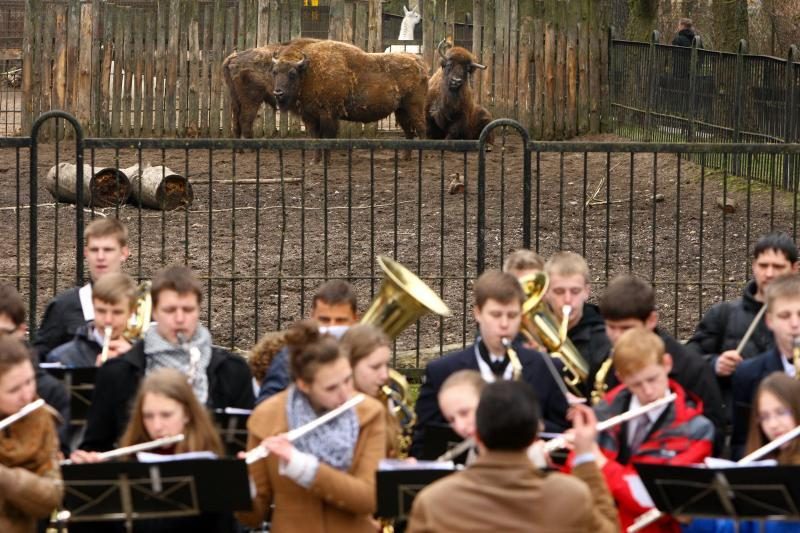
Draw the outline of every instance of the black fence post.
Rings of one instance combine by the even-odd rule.
[[[660,35],[657,30],[653,30],[651,37],[648,56],[650,69],[648,78],[648,95],[645,114],[645,138],[647,142],[651,142],[653,137],[652,126],[652,110],[654,103],[657,81],[657,70],[655,57],[656,55],[656,48],[660,39]]]
[[[83,283],[83,232],[84,218],[83,207],[84,203],[83,192],[83,133],[82,128],[75,117],[63,111],[53,110],[39,116],[32,126],[31,131],[30,165],[29,169],[30,183],[29,249],[29,330],[31,339],[35,338],[36,328],[37,305],[38,239],[38,138],[39,130],[46,121],[52,118],[58,119],[62,118],[68,121],[75,129],[76,151],[76,277],[78,285]]]
[[[747,40],[741,39],[738,44],[735,67],[734,122],[734,134],[733,143],[741,143],[741,127],[743,108],[742,95],[743,89],[742,84],[743,78],[744,56],[747,52]],[[738,176],[741,175],[740,170],[740,155],[738,152],[734,154],[733,169],[733,173]]]
[[[794,136],[795,93],[794,74],[794,63],[797,59],[798,51],[796,45],[791,45],[787,56],[786,69],[786,98],[785,96],[786,107],[784,129],[784,143],[792,143]],[[784,187],[788,190],[796,191],[797,187],[794,179],[790,174],[790,158],[789,154],[785,154],[783,158],[783,174]]]
[[[699,40],[698,36],[694,36],[692,40],[690,57],[689,72],[689,95],[690,99],[689,116],[689,121],[686,142],[693,142],[695,133],[697,109],[697,82],[698,48]]]

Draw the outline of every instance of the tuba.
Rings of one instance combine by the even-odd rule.
[[[450,316],[451,312],[445,303],[419,278],[400,264],[385,256],[379,256],[377,261],[385,276],[377,295],[361,320],[361,324],[370,324],[382,330],[392,340],[396,339],[403,330],[425,314],[431,313],[443,316]],[[407,450],[410,440],[408,434],[416,422],[416,415],[411,404],[407,379],[399,372],[391,368],[388,383],[382,387],[381,394],[402,428],[402,434],[397,444],[398,450]]]
[[[567,337],[568,320],[566,315],[560,326],[556,326],[557,320],[544,301],[544,297],[549,285],[549,278],[543,271],[523,277],[520,281],[527,298],[523,305],[521,331],[529,341],[536,343],[548,351],[550,355],[561,360],[564,366],[563,377],[565,383],[572,393],[582,397],[586,395],[580,387],[589,380],[589,365],[574,345]]]
[[[132,343],[142,338],[151,324],[152,306],[151,287],[151,283],[149,280],[141,283],[137,288],[134,311],[128,324],[122,335],[128,341]]]

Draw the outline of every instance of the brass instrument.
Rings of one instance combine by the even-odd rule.
[[[522,366],[520,361],[516,352],[511,345],[511,341],[507,338],[502,338],[501,341],[506,350],[506,353],[509,359],[510,363],[512,367],[512,379],[515,381],[519,381],[521,379],[522,371]]]
[[[126,340],[132,343],[143,338],[151,323],[152,310],[151,281],[145,281],[138,285],[135,302],[135,309],[127,326],[122,335]]]
[[[795,375],[795,379],[800,380],[800,336],[793,338],[792,356],[793,360],[793,364],[796,372]]]
[[[596,405],[602,400],[606,393],[608,388],[606,381],[608,374],[610,371],[613,364],[613,348],[612,351],[607,358],[602,364],[595,375],[595,380],[593,388],[591,392],[591,401],[592,405]]]
[[[104,328],[104,335],[102,348],[100,357],[101,361],[101,365],[107,361],[111,338],[112,333],[113,329],[111,325],[106,325]]]
[[[538,272],[524,277],[520,281],[527,298],[523,304],[521,330],[527,339],[544,347],[552,356],[561,360],[564,366],[563,380],[572,393],[580,397],[585,396],[580,386],[588,380],[590,366],[567,336],[567,332],[570,309],[565,309],[564,318],[560,325],[544,300],[544,296],[549,286],[549,279],[546,273]]]
[[[416,414],[407,401],[408,395],[408,382],[404,375],[394,369],[389,369],[389,378],[387,384],[383,385],[379,391],[384,401],[388,402],[391,413],[395,416],[403,429],[411,429],[415,424],[417,419]]]

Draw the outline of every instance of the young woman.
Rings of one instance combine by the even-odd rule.
[[[386,450],[387,457],[397,457],[402,452],[400,440],[402,436],[402,429],[398,420],[391,412],[389,403],[382,393],[382,387],[387,384],[389,377],[389,363],[391,359],[390,340],[383,331],[373,325],[361,324],[349,328],[342,338],[340,344],[340,349],[348,356],[353,373],[353,382],[355,390],[383,401],[386,418]]]
[[[33,411],[0,431],[0,532],[35,532],[37,520],[48,516],[61,501],[63,490],[60,480],[60,470],[57,458],[58,444],[53,416],[47,407]],[[16,413],[23,407],[36,399],[35,373],[27,350],[22,342],[3,335],[0,339],[0,420]]]
[[[800,382],[782,372],[775,372],[763,379],[759,385],[754,398],[746,447],[747,455],[795,428],[800,422]],[[757,521],[740,521],[738,527],[732,520],[722,519],[697,519],[684,529],[686,533],[788,533],[800,530],[800,522],[771,520]],[[775,459],[779,465],[800,465],[800,439],[794,439],[763,459]]]
[[[438,402],[441,412],[453,431],[464,439],[474,439],[476,434],[476,413],[481,393],[486,384],[480,373],[474,370],[461,370],[452,374],[443,382],[438,394]],[[477,457],[476,452],[477,448],[474,446],[467,451],[466,464],[471,464]]]
[[[186,375],[174,368],[160,368],[147,375],[142,382],[134,402],[129,423],[119,443],[121,447],[139,444],[162,438],[183,434],[184,440],[172,446],[151,450],[150,453],[173,454],[201,451],[210,451],[220,456],[224,455],[224,447],[207,410],[200,404],[187,380]],[[238,531],[232,513],[202,513],[195,517],[148,520],[134,522],[134,531],[141,532],[193,531],[198,532],[229,532]],[[77,450],[70,456],[75,463],[95,462],[99,460],[97,453]]]
[[[386,444],[384,411],[377,401],[369,397],[352,409],[293,442],[286,438],[285,433],[300,426],[341,405],[354,395],[350,362],[333,336],[320,334],[316,321],[306,320],[295,324],[287,335],[293,384],[289,388],[258,405],[248,421],[248,450],[263,445],[269,452],[269,456],[250,465],[249,469],[256,488],[252,512],[236,513],[243,524],[255,527],[261,524],[273,503],[274,509],[271,519],[271,530],[285,532],[373,532],[376,528],[370,516],[376,509],[375,476],[379,460],[385,455]]]

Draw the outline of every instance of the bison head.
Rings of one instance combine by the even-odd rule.
[[[290,60],[285,57],[277,57],[273,55],[272,73],[274,81],[274,85],[273,94],[280,109],[285,111],[293,105],[298,94],[300,81],[302,75],[308,65],[308,58],[302,53],[302,59],[295,61]]]
[[[476,62],[474,56],[466,49],[459,47],[452,47],[445,53],[442,46],[444,41],[438,46],[438,51],[441,58],[441,66],[443,70],[443,82],[450,91],[458,92],[476,69],[485,69],[487,67]]]

